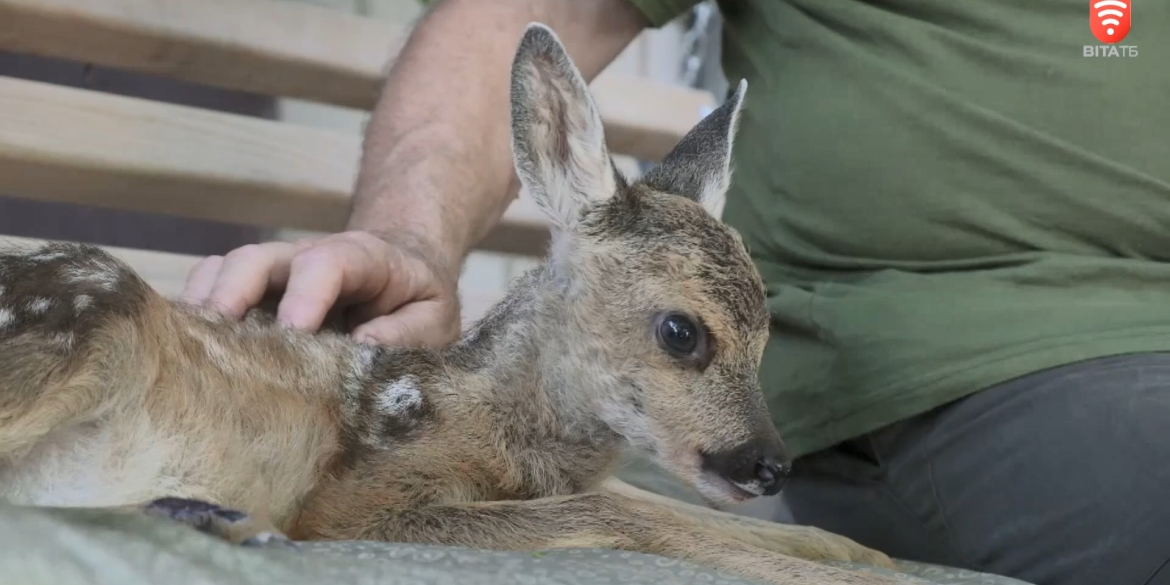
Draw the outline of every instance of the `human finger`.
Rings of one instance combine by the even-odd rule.
[[[386,281],[386,268],[374,258],[377,254],[352,238],[338,236],[296,253],[291,263],[286,290],[278,308],[278,318],[282,323],[300,329],[315,330],[319,328],[329,310],[343,297],[348,301],[360,303],[372,299],[384,288]]]
[[[251,307],[257,305],[269,289],[282,286],[289,276],[289,267],[295,248],[293,244],[285,242],[270,242],[262,244],[251,244],[234,249],[225,256],[210,293],[204,303],[233,318],[239,318]]]
[[[180,296],[181,301],[195,305],[201,305],[210,293],[224,260],[223,256],[213,255],[202,259],[189,271],[185,281],[184,288]]]
[[[456,340],[460,332],[458,311],[456,307],[445,306],[445,302],[437,299],[410,303],[391,314],[373,318],[354,329],[353,336],[358,341],[388,346],[427,347],[436,348],[444,346]]]

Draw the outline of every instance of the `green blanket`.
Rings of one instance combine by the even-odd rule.
[[[298,543],[257,548],[234,547],[179,524],[162,519],[81,509],[46,509],[0,506],[0,582],[15,585],[400,585],[620,585],[699,585],[753,585],[748,581],[724,573],[667,558],[617,551],[574,549],[529,553],[513,553],[454,548],[367,542]],[[902,575],[907,585],[1025,585],[1018,581],[953,569],[904,562]]]

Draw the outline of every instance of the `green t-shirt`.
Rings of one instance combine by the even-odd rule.
[[[1108,51],[1093,37],[1085,0],[723,0],[723,67],[732,85],[743,77],[750,82],[734,154],[736,175],[723,213],[743,235],[768,285],[774,332],[760,375],[771,413],[795,456],[818,450],[1014,377],[1078,360],[1120,353],[1170,350],[1170,41],[1170,1],[1139,1],[1123,49]],[[690,0],[633,0],[657,27],[694,5]]]

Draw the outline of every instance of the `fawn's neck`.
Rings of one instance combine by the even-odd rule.
[[[621,438],[598,417],[596,404],[602,382],[580,374],[579,358],[583,349],[578,339],[566,339],[564,296],[545,267],[528,272],[511,288],[507,296],[448,350],[447,359],[470,381],[464,386],[471,389],[472,400],[489,405],[524,421],[532,430],[534,441],[556,440],[566,444],[589,446],[599,457],[618,450]]]

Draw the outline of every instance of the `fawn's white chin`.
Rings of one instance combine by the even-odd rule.
[[[666,453],[665,457],[659,456],[658,463],[679,478],[690,483],[700,496],[714,506],[728,506],[754,498],[761,494],[750,492],[747,486],[740,486],[712,472],[702,469],[699,451],[692,449],[661,449],[658,453]]]
[[[716,474],[704,471],[700,473],[694,485],[699,494],[716,505],[729,505],[739,503],[757,497],[758,495],[738,486],[734,483]]]
[[[697,450],[686,448],[660,448],[657,452],[659,465],[666,469],[678,479],[687,483],[698,492],[700,496],[709,501],[723,503],[733,503],[727,499],[731,496],[719,479],[701,468],[701,458]]]

